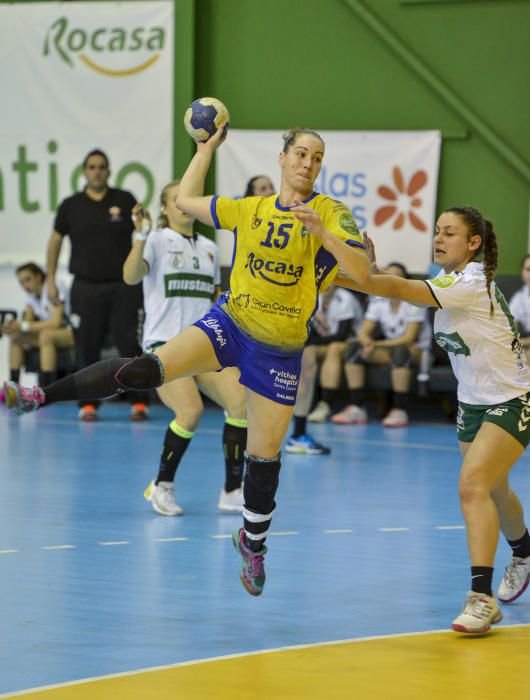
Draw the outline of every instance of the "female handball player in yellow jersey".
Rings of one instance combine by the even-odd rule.
[[[234,231],[235,242],[230,288],[201,319],[153,352],[134,358],[116,358],[102,361],[46,387],[26,389],[12,382],[6,383],[6,403],[21,414],[58,401],[104,398],[130,389],[149,390],[178,378],[238,366],[247,399],[248,435],[245,463],[243,527],[234,534],[233,543],[242,558],[241,581],[251,595],[261,595],[265,581],[264,558],[267,549],[264,543],[270,527],[279,480],[281,445],[287,431],[296,397],[303,348],[308,335],[308,323],[317,306],[318,296],[332,283],[340,267],[345,274],[362,285],[370,279],[370,262],[350,210],[342,203],[314,191],[313,186],[321,168],[326,145],[316,132],[301,128],[287,131],[279,158],[281,181],[279,196],[234,198],[200,195],[215,152],[224,138],[222,127],[208,141],[200,143],[181,181],[176,205],[186,213],[205,224]]]

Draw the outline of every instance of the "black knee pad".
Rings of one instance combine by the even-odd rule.
[[[406,346],[402,345],[391,349],[391,364],[392,368],[409,368],[412,363],[412,356],[409,350]]]
[[[356,364],[364,364],[364,359],[362,356],[362,347],[358,340],[354,340],[349,342],[344,352],[343,358],[345,363]]]
[[[116,358],[116,364],[111,366],[115,380],[122,390],[147,390],[159,387],[164,383],[164,373],[163,366],[158,356],[153,353],[149,353],[134,358],[128,359],[124,364],[123,359]]]
[[[274,498],[279,484],[279,472],[281,467],[280,456],[272,458],[259,458],[245,453],[246,470],[244,482],[244,490],[245,506],[258,513],[269,514],[274,510],[275,506]]]

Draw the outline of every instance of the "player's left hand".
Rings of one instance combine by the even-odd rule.
[[[151,231],[152,225],[152,218],[149,211],[143,209],[141,203],[137,202],[131,211],[131,216],[137,233],[144,233],[146,236]]]
[[[296,217],[304,226],[309,232],[317,236],[318,238],[322,238],[325,232],[325,228],[319,216],[315,210],[301,202],[295,202],[295,204],[290,208],[294,213]]]
[[[366,252],[371,263],[374,265],[376,264],[376,255],[375,246],[373,241],[368,235],[365,230],[362,235],[364,244],[366,248]]]

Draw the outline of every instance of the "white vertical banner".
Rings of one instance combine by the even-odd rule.
[[[172,0],[131,2],[14,3],[0,5],[0,93],[2,97],[2,116],[0,122],[0,262],[44,261],[46,243],[53,226],[55,209],[62,199],[85,186],[79,165],[90,150],[98,148],[107,153],[111,167],[110,185],[129,190],[140,200],[148,204],[172,177],[173,70],[174,14]]]
[[[354,132],[342,131],[321,131],[325,144],[325,156],[321,172],[315,184],[315,190],[344,202],[351,210],[361,232],[365,229],[375,241],[378,263],[384,266],[395,260],[404,263],[411,273],[425,273],[431,261],[441,140],[441,134],[437,131]],[[282,132],[231,129],[226,141],[217,152],[216,193],[234,197],[243,195],[248,179],[260,174],[269,176],[278,188],[280,184],[279,154],[283,146]],[[231,233],[221,232],[218,237],[223,265],[230,265],[233,243]]]

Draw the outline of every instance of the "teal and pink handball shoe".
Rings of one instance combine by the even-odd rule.
[[[259,551],[255,552],[248,547],[245,542],[244,529],[241,528],[232,534],[232,541],[235,548],[240,554],[243,560],[240,572],[240,578],[246,590],[253,596],[259,596],[263,591],[265,581],[264,556],[267,552],[267,548],[264,544]]]
[[[13,381],[6,381],[4,384],[4,389],[5,403],[8,409],[14,409],[17,415],[20,415],[34,411],[41,407],[45,402],[45,395],[43,391],[40,387],[36,386],[29,388],[23,387]]]

